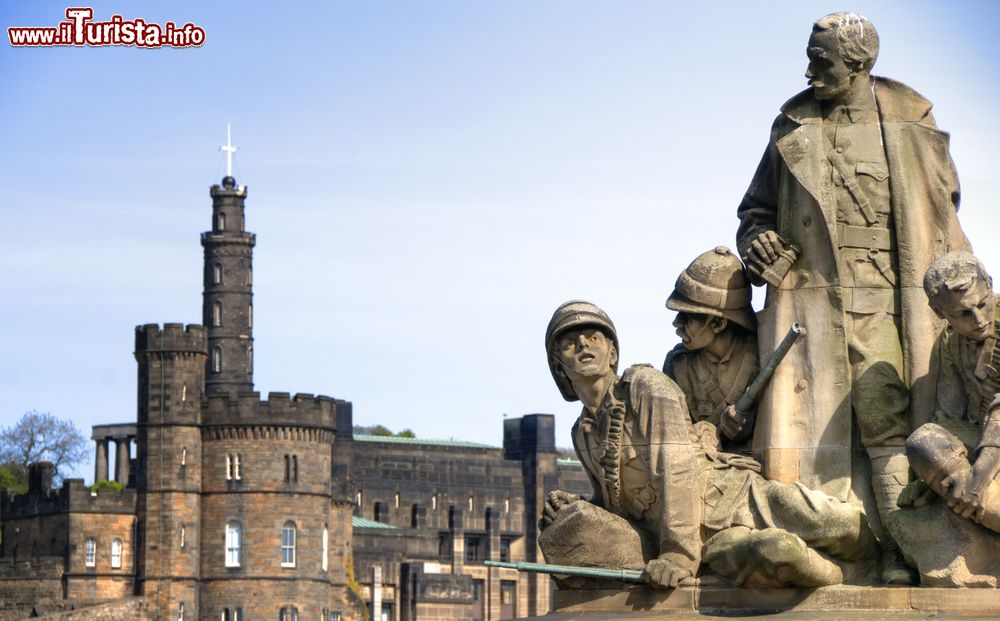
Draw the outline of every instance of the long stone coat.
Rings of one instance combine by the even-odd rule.
[[[810,88],[787,101],[772,128],[769,144],[739,210],[738,247],[743,255],[756,235],[770,228],[803,251],[778,288],[768,286],[765,307],[758,316],[760,358],[770,355],[793,322],[797,321],[807,329],[778,369],[759,403],[754,449],[763,455],[766,476],[781,481],[799,481],[845,500],[850,494],[852,471],[851,382],[848,362],[843,295],[839,283],[835,208],[825,151],[821,110]],[[900,82],[873,77],[873,90],[879,112],[888,170],[897,243],[905,383],[911,387],[911,420],[915,425],[929,420],[933,412],[934,390],[931,368],[933,343],[943,324],[931,312],[921,285],[924,272],[932,261],[948,251],[969,248],[956,216],[959,201],[958,178],[949,153],[949,135],[937,129],[931,113],[931,103]]]

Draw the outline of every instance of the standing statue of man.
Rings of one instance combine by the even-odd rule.
[[[928,375],[933,343],[942,326],[923,300],[922,276],[930,262],[949,251],[969,248],[956,216],[959,196],[957,176],[949,154],[948,135],[936,128],[929,102],[904,84],[870,75],[880,45],[874,26],[866,19],[853,13],[835,13],[816,21],[807,47],[809,88],[787,101],[772,127],[769,144],[739,209],[738,247],[758,285],[769,282],[765,308],[758,317],[760,354],[770,354],[791,322],[800,321],[809,335],[793,348],[759,403],[755,449],[763,451],[767,476],[780,480],[798,480],[843,498],[873,496],[882,519],[896,509],[896,498],[909,478],[903,445],[912,425],[928,421],[933,411],[933,386]],[[871,491],[852,463],[852,412],[871,465]],[[911,579],[887,535],[881,576],[889,583]]]

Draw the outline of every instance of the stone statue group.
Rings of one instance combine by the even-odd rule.
[[[697,257],[679,277],[666,303],[682,342],[667,354],[662,371],[643,364],[618,372],[619,341],[612,319],[593,303],[572,300],[557,308],[546,330],[546,352],[553,379],[565,399],[584,404],[571,439],[595,492],[589,500],[559,490],[549,493],[540,524],[540,545],[548,563],[639,570],[651,585],[669,589],[714,574],[738,586],[818,586],[847,582],[996,588],[1000,572],[1000,417],[1000,360],[996,300],[987,270],[973,255],[958,220],[958,181],[945,133],[936,128],[929,102],[904,84],[871,75],[880,44],[871,22],[853,13],[836,13],[815,21],[808,44],[807,89],[786,102],[772,127],[768,146],[738,210],[737,255],[722,245]],[[773,355],[792,325],[804,328],[782,359]],[[767,285],[763,310],[755,314],[751,307],[752,285]],[[764,392],[747,391],[766,382]]]

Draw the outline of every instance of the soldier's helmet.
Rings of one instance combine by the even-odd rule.
[[[589,302],[578,300],[571,300],[560,305],[553,314],[546,331],[545,341],[546,353],[551,374],[561,393],[567,401],[576,401],[578,398],[569,379],[562,373],[557,359],[554,354],[554,347],[559,338],[567,331],[587,327],[595,327],[601,329],[612,341],[616,351],[620,351],[616,329],[608,315],[600,308]],[[617,374],[617,359],[614,364],[614,369]]]
[[[751,291],[749,280],[742,262],[726,246],[719,246],[698,256],[678,277],[673,291],[666,301],[666,308],[679,312],[710,315],[725,318],[752,332],[756,332],[756,317],[750,305]]]

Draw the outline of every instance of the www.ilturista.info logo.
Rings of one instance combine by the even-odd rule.
[[[206,37],[204,29],[189,22],[180,27],[170,20],[162,25],[148,22],[140,18],[126,20],[120,15],[114,14],[108,21],[98,22],[93,21],[94,10],[88,7],[73,7],[65,9],[66,20],[53,27],[8,27],[8,34],[11,45],[20,47],[81,46],[106,46],[115,45],[151,48],[166,47],[197,47],[203,44]]]

